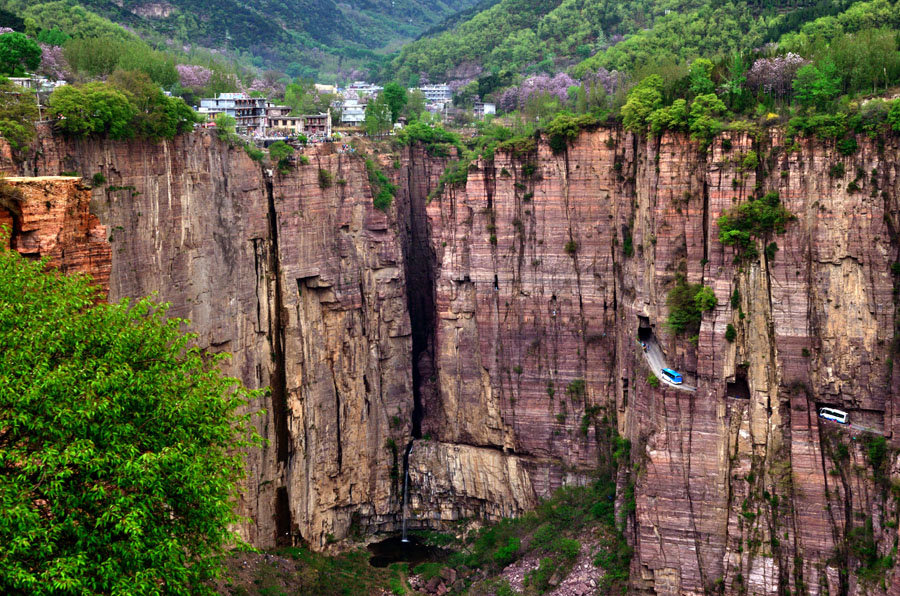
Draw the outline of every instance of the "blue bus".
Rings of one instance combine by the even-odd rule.
[[[669,368],[664,368],[660,371],[664,377],[672,383],[677,385],[683,383],[683,379],[681,375],[675,371]]]

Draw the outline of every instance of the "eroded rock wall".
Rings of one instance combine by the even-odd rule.
[[[897,537],[895,398],[900,376],[894,369],[900,178],[898,138],[859,139],[860,151],[846,158],[822,142],[802,141],[790,149],[775,129],[758,138],[727,132],[705,152],[683,136],[641,140],[612,127],[584,133],[561,154],[540,143],[534,151],[475,164],[464,187],[451,187],[429,200],[448,158],[428,156],[420,147],[374,158],[398,185],[398,198],[386,214],[374,209],[363,158],[324,147],[308,152],[311,164],[269,175],[243,153],[204,133],[160,143],[73,142],[44,136],[38,153],[22,165],[0,161],[6,172],[53,175],[68,171],[107,179],[90,191],[71,186],[50,201],[35,194],[12,244],[108,272],[110,299],[158,292],[176,315],[189,317],[202,345],[235,354],[228,372],[272,392],[255,404],[258,428],[271,444],[249,455],[250,471],[240,507],[252,520],[240,530],[259,547],[304,540],[321,549],[333,538],[399,527],[405,449],[409,454],[411,527],[436,527],[467,516],[493,519],[526,511],[560,485],[584,483],[609,455],[604,429],[611,424],[632,443],[632,478],[620,477],[621,493],[635,481],[635,509],[626,526],[635,551],[631,574],[635,591],[661,594],[900,593],[887,561]],[[742,261],[718,241],[717,217],[737,203],[773,190],[796,217],[783,233],[760,240],[758,257]],[[694,337],[674,335],[666,326],[668,293],[679,277],[711,287],[719,300]],[[683,372],[696,391],[653,386],[637,339],[640,327],[658,340],[670,365]],[[825,403],[851,411],[852,429],[822,422],[815,411]],[[888,439],[881,457],[878,436]]]
[[[138,142],[75,141],[43,135],[36,153],[23,163],[2,161],[0,171],[42,175],[76,171],[88,184],[100,173],[92,190],[73,177],[47,199],[43,181],[24,182],[25,200],[11,243],[29,255],[51,256],[56,264],[108,279],[110,300],[156,293],[159,300],[172,303],[170,314],[187,318],[200,346],[234,354],[226,370],[252,388],[272,388],[251,407],[258,430],[269,446],[248,454],[248,477],[241,493],[240,512],[249,519],[239,530],[251,543],[263,547],[306,541],[317,548],[352,532],[392,528],[399,523],[402,454],[410,436],[412,404],[410,342],[402,253],[394,216],[374,209],[363,158],[323,149],[307,153],[312,163],[282,174],[266,172],[239,147],[231,147],[205,132],[156,143]],[[319,183],[319,170],[333,173],[332,185]],[[82,252],[94,260],[84,266]]]
[[[436,368],[441,396],[425,412],[423,427],[445,446],[432,456],[442,470],[450,444],[493,449],[526,471],[536,496],[546,496],[560,484],[580,481],[598,461],[597,419],[615,420],[621,434],[630,438],[637,474],[636,513],[629,527],[637,550],[632,569],[635,589],[663,594],[740,593],[855,593],[891,585],[891,572],[880,571],[861,551],[888,557],[896,538],[896,507],[885,468],[873,465],[871,447],[882,433],[893,444],[895,378],[892,370],[896,281],[891,266],[897,259],[898,142],[860,140],[861,151],[847,158],[819,142],[800,142],[790,152],[775,129],[756,140],[739,133],[723,135],[705,152],[682,136],[646,140],[603,129],[582,135],[560,155],[541,144],[536,153],[514,157],[504,153],[470,171],[465,187],[449,188],[428,206],[436,264]],[[784,233],[761,240],[757,258],[735,263],[735,250],[719,243],[717,220],[724,211],[750,197],[775,190],[795,217]],[[719,305],[704,315],[697,337],[675,336],[666,326],[668,292],[680,277],[713,288]],[[672,366],[684,372],[697,391],[651,386],[637,337],[641,324],[652,330]],[[447,487],[419,463],[413,469],[427,510],[452,512],[452,487],[476,484],[445,474]],[[816,406],[829,404],[849,410],[855,427],[848,429],[819,421]],[[489,515],[498,496],[485,493],[482,513]],[[502,502],[514,506],[520,501],[512,488]],[[735,342],[724,339],[728,324],[735,328]],[[845,175],[830,176],[836,163],[843,163]]]

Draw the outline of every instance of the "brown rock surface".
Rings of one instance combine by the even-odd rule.
[[[82,186],[79,178],[49,176],[28,178],[8,177],[3,180],[15,191],[0,195],[0,226],[6,226],[10,234],[8,246],[28,257],[49,257],[51,265],[66,273],[84,273],[90,275],[104,292],[108,292],[111,255],[110,246],[107,240],[107,230],[90,211],[91,190]]]
[[[894,368],[898,234],[900,227],[900,142],[895,135],[882,143],[859,138],[860,152],[846,158],[820,142],[802,141],[790,152],[774,129],[758,138],[728,132],[705,152],[684,137],[639,140],[614,128],[583,133],[562,155],[541,144],[535,153],[516,157],[502,153],[470,170],[468,182],[427,201],[446,161],[415,149],[380,159],[401,189],[388,215],[374,209],[361,157],[310,150],[311,165],[270,178],[242,152],[201,133],[162,143],[69,142],[44,137],[39,155],[22,166],[0,161],[0,168],[19,173],[103,172],[110,184],[94,189],[89,210],[69,224],[58,216],[37,225],[34,238],[53,239],[53,226],[83,231],[54,240],[64,246],[109,238],[110,298],[157,292],[192,322],[202,345],[235,353],[230,371],[252,386],[272,386],[257,425],[272,445],[252,455],[242,511],[254,519],[241,531],[260,547],[301,537],[318,547],[359,530],[396,530],[401,518],[404,448],[417,436],[409,457],[411,526],[438,527],[463,516],[495,517],[523,512],[560,485],[586,482],[602,457],[608,423],[630,439],[636,508],[626,527],[636,551],[631,573],[635,592],[663,594],[744,593],[881,593],[880,581],[859,581],[857,554],[866,548],[888,557],[896,537],[897,506],[889,485],[899,476],[895,407],[900,375]],[[775,190],[796,217],[783,234],[760,240],[758,257],[735,264],[734,251],[718,242],[717,217],[753,194]],[[718,299],[694,338],[674,336],[666,327],[668,293],[679,275],[712,288]],[[648,368],[636,340],[639,325],[652,330],[672,366],[696,381],[696,392],[648,384]],[[850,411],[853,429],[819,421],[816,411],[824,403]],[[882,468],[872,467],[879,446],[865,428],[884,433],[889,443]],[[318,169],[331,171],[339,185],[320,187]],[[883,586],[900,595],[900,578],[888,571]],[[838,180],[827,173],[840,160],[848,173]],[[750,150],[759,157],[756,169],[742,166]],[[724,339],[729,323],[737,330],[733,344]],[[623,503],[629,478],[619,477]]]

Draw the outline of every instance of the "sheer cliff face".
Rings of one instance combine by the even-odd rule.
[[[107,181],[89,190],[76,181],[16,182],[27,190],[14,208],[0,210],[0,223],[16,221],[12,244],[24,253],[48,255],[66,268],[107,276],[110,300],[156,292],[159,300],[173,303],[169,314],[188,318],[201,346],[234,354],[227,372],[239,377],[250,387],[271,387],[270,393],[251,406],[259,433],[269,441],[268,448],[248,454],[249,471],[239,508],[250,520],[238,530],[252,543],[263,547],[303,540],[324,547],[329,536],[346,537],[355,521],[359,531],[393,527],[399,506],[400,465],[411,427],[411,351],[402,255],[394,220],[373,208],[363,160],[335,154],[309,154],[313,164],[271,178],[239,148],[233,148],[204,133],[160,143],[67,142],[59,138],[43,137],[38,155],[24,164],[0,162],[2,170],[32,174],[76,172],[88,179],[101,172]],[[319,168],[333,172],[336,184],[320,189]],[[88,230],[89,241],[67,235],[74,222]],[[78,257],[89,246],[100,267]]]
[[[423,428],[441,441],[413,459],[413,480],[424,512],[494,515],[527,504],[521,492],[543,495],[562,483],[579,481],[596,461],[595,420],[616,420],[620,433],[632,440],[637,482],[635,515],[629,526],[636,549],[632,572],[635,589],[662,594],[805,591],[812,594],[881,590],[875,557],[889,555],[896,539],[897,504],[889,489],[890,451],[879,468],[877,443],[860,431],[820,422],[816,405],[833,405],[848,410],[855,425],[883,432],[892,443],[896,378],[892,374],[897,246],[898,149],[896,137],[885,145],[861,141],[861,151],[849,158],[820,143],[803,143],[788,153],[776,132],[756,143],[741,134],[717,141],[706,156],[685,139],[668,136],[650,143],[605,130],[583,135],[560,156],[541,146],[537,154],[516,158],[504,154],[472,171],[465,188],[450,189],[428,206],[436,268],[435,354],[439,393],[425,409]],[[717,217],[755,191],[776,191],[798,219],[760,245],[760,258],[736,265],[733,250],[718,243]],[[680,273],[715,290],[719,306],[705,315],[697,338],[675,337],[665,328],[667,294]],[[640,325],[650,326],[672,366],[696,378],[697,392],[652,387],[637,339]],[[460,471],[461,453],[483,453],[484,474],[510,486],[504,499]],[[757,153],[759,166],[744,166],[749,151]],[[729,323],[737,330],[734,343],[724,339]],[[861,566],[870,579],[862,583],[854,572]]]
[[[462,517],[496,518],[525,511],[560,485],[590,481],[610,423],[631,440],[636,507],[628,521],[634,590],[656,594],[749,593],[900,593],[900,580],[879,570],[878,557],[889,556],[897,536],[894,394],[900,383],[893,371],[900,185],[900,149],[896,136],[882,143],[860,138],[860,152],[846,158],[822,143],[802,143],[788,152],[776,131],[756,141],[738,133],[718,139],[705,155],[683,137],[645,141],[612,129],[584,133],[564,153],[554,154],[543,143],[535,153],[476,164],[465,187],[449,188],[428,203],[445,162],[416,149],[406,151],[395,171],[399,194],[387,216],[374,209],[362,158],[320,150],[288,174],[268,176],[243,153],[202,134],[158,144],[43,141],[41,156],[26,163],[28,174],[104,173],[104,186],[61,194],[44,208],[36,193],[25,208],[0,210],[0,220],[16,220],[14,247],[90,245],[88,262],[102,275],[107,250],[110,298],[158,292],[177,315],[189,317],[202,345],[234,353],[230,371],[252,386],[273,388],[254,408],[269,448],[252,454],[241,510],[253,519],[240,530],[260,547],[302,539],[322,548],[330,538],[399,526],[404,447],[416,436],[409,456],[411,525],[435,527]],[[783,234],[765,239],[755,260],[735,263],[733,250],[718,243],[717,217],[757,191],[777,191],[795,217]],[[674,336],[666,327],[667,295],[678,275],[713,288],[718,299],[694,338]],[[671,366],[687,374],[697,391],[651,386],[637,336],[654,334]],[[850,411],[853,429],[820,422],[815,409],[827,403]],[[887,450],[881,448],[861,427],[886,435]],[[331,171],[336,184],[321,188],[319,169]],[[53,232],[66,226],[85,231],[69,237]],[[728,324],[736,329],[733,343],[724,339]],[[55,259],[79,253],[57,249]]]

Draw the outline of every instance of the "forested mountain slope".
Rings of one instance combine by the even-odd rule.
[[[475,0],[352,0],[345,2],[330,0],[224,0],[213,2],[198,0],[83,0],[80,4],[89,10],[134,30],[146,38],[176,46],[199,46],[218,50],[227,49],[253,57],[257,66],[284,68],[293,64],[297,74],[313,74],[317,69],[327,70],[343,60],[364,60],[373,58],[381,49],[393,49],[403,42],[412,39],[452,14],[476,4]],[[67,19],[66,15],[76,3],[67,1],[37,2],[22,0],[8,0],[0,4],[10,10],[43,23]]]
[[[783,35],[810,28],[815,20],[825,17],[827,22],[818,32],[829,33],[844,27],[852,31],[867,27],[896,26],[900,12],[893,1],[853,2],[846,0],[769,0],[745,2],[650,0],[503,0],[451,29],[407,45],[394,60],[393,67],[400,81],[411,75],[424,74],[431,78],[452,78],[461,70],[471,73],[480,70],[507,70],[516,73],[572,69],[578,77],[598,68],[633,70],[647,64],[658,64],[667,60],[689,60],[699,56],[712,57],[750,50],[780,39]]]

